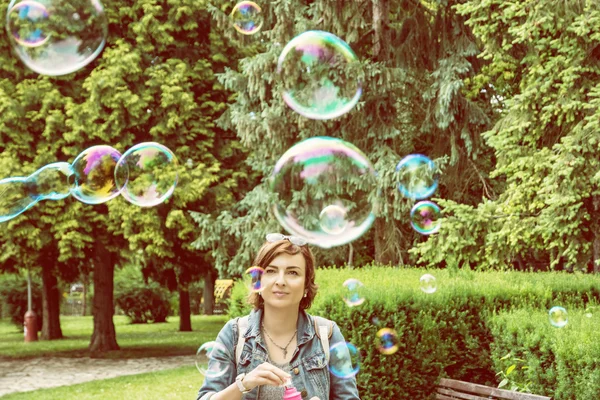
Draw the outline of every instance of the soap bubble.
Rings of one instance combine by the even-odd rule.
[[[354,377],[360,371],[360,355],[358,350],[353,344],[344,342],[339,342],[331,346],[330,351],[330,358],[328,367],[331,373],[339,378],[346,379]]]
[[[256,292],[260,292],[262,289],[262,277],[264,273],[264,269],[258,266],[254,266],[246,269],[247,280],[249,280],[248,285],[251,291]]]
[[[234,27],[237,31],[245,35],[251,35],[257,33],[261,28],[263,24],[263,18],[260,6],[251,1],[242,1],[235,6],[230,16]]]
[[[424,274],[420,279],[420,287],[423,292],[429,294],[436,292],[437,288],[437,284],[436,279],[433,275],[429,274]]]
[[[105,145],[99,145],[88,148],[79,154],[72,164],[73,172],[74,170],[73,183],[74,187],[71,190],[73,197],[87,204],[98,204],[103,203],[119,195],[120,191],[115,182],[115,168],[122,154],[112,147]]]
[[[228,351],[225,346],[215,341],[211,341],[203,344],[198,350],[196,354],[196,359],[195,363],[197,368],[201,374],[208,378],[215,378],[220,377],[227,373],[229,369],[229,362],[230,358]]]
[[[143,207],[151,207],[163,202],[171,196],[175,189],[178,179],[177,169],[179,164],[173,152],[163,145],[151,142],[137,144],[125,152],[117,164],[115,172],[115,179],[123,197],[133,204]]]
[[[357,70],[360,66],[357,56],[347,43],[331,33],[320,31],[307,31],[293,38],[284,48],[278,60],[277,70],[283,83],[283,98],[287,105],[302,116],[313,119],[322,120],[336,118],[350,111],[357,103],[362,93],[362,89]]]
[[[561,328],[567,325],[568,321],[568,317],[567,312],[565,308],[558,306],[554,306],[549,311],[549,319],[551,324],[557,328]]]
[[[337,235],[341,234],[346,228],[348,224],[347,217],[347,213],[345,209],[341,206],[335,205],[329,205],[324,208],[321,212],[319,216],[321,229],[328,234]]]
[[[94,60],[102,50],[105,44],[108,30],[108,23],[102,6],[98,0],[80,0],[76,1],[44,0],[35,1],[27,0],[12,0],[8,7],[6,27],[10,41],[17,55],[27,67],[40,74],[52,76],[65,75],[79,70]]]
[[[346,304],[351,307],[358,306],[364,303],[365,299],[362,292],[364,285],[359,280],[355,279],[348,279],[343,283],[344,289],[344,293],[343,298]]]
[[[411,224],[414,230],[423,235],[430,235],[438,232],[441,226],[440,215],[440,208],[436,203],[429,201],[421,201],[413,206],[410,213],[411,220]]]
[[[0,180],[0,222],[5,222],[15,217],[29,209],[38,202],[42,200],[57,200],[62,199],[68,196],[70,187],[69,178],[73,174],[70,164],[63,162],[57,162],[45,166],[34,173],[27,177],[12,177]]]
[[[358,238],[369,229],[375,218],[375,205],[376,175],[373,166],[364,154],[352,144],[339,139],[324,137],[316,137],[302,141],[291,148],[277,161],[271,180],[271,189],[276,196],[273,206],[274,214],[281,225],[291,234],[305,239],[309,243],[325,248],[346,244]]]
[[[396,167],[399,181],[398,187],[403,196],[413,199],[424,199],[431,196],[437,188],[438,184],[438,179],[435,170],[435,165],[428,157],[418,154],[414,154],[405,157],[400,161]]]
[[[386,355],[390,355],[396,353],[398,350],[398,339],[396,331],[392,329],[388,328],[382,328],[377,333],[377,348],[379,352]]]

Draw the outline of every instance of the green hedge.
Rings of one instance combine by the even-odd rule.
[[[309,312],[335,320],[348,340],[361,350],[362,366],[357,378],[361,397],[366,400],[387,398],[402,399],[433,399],[432,390],[439,377],[447,377],[496,386],[498,382],[490,348],[494,340],[489,321],[496,313],[521,308],[546,312],[553,305],[560,304],[569,309],[583,308],[590,302],[600,302],[600,277],[580,274],[504,272],[480,272],[448,270],[428,271],[420,269],[404,269],[377,267],[367,267],[360,269],[319,269],[316,282],[320,285],[319,294]],[[365,286],[364,291],[367,301],[361,306],[350,308],[342,301],[343,283],[348,278],[358,278]],[[399,349],[394,355],[382,355],[376,350],[375,341],[377,331],[384,327],[395,328],[399,339]],[[246,290],[239,281],[232,293],[229,310],[231,318],[246,313],[251,309],[245,304]],[[437,293],[425,294],[420,289],[419,277],[428,272],[437,278]],[[377,317],[380,325],[373,324],[373,317]]]
[[[600,399],[600,307],[586,310],[568,309],[568,325],[559,329],[549,324],[548,312],[525,310],[517,310],[500,314],[491,318],[490,325],[495,338],[491,348],[495,371],[502,371],[511,385],[520,388],[528,388],[530,392],[551,396],[557,400],[578,399]],[[505,372],[514,365],[508,376]]]
[[[166,322],[171,310],[168,291],[157,287],[131,287],[117,294],[116,299],[116,303],[123,311],[126,316],[130,318],[132,324],[145,323],[152,321],[156,323]]]
[[[18,330],[23,331],[24,316],[27,311],[28,305],[28,299],[27,280],[20,276],[4,276],[1,282],[0,289],[0,295],[6,311],[12,322]],[[41,283],[32,279],[32,308],[37,317],[37,330],[41,331],[43,322],[42,303],[42,292]]]

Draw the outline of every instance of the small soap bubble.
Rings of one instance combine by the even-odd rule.
[[[112,147],[105,145],[101,145],[91,147],[85,150],[78,155],[72,164],[73,173],[73,186],[70,193],[78,200],[88,204],[98,204],[103,203],[119,195],[120,191],[115,182],[115,168],[122,154]]]
[[[325,232],[329,234],[338,235],[342,233],[346,228],[348,224],[347,217],[347,213],[345,209],[341,206],[335,205],[329,205],[322,210],[319,216],[321,229]]]
[[[427,294],[431,294],[436,292],[437,288],[437,283],[436,279],[433,275],[429,274],[424,274],[420,279],[420,287],[423,292]]]
[[[357,70],[361,65],[355,53],[346,42],[331,33],[320,31],[307,31],[293,38],[283,49],[278,61],[277,70],[283,83],[283,98],[287,105],[296,112],[305,117],[320,120],[325,120],[339,117],[352,109],[357,103],[362,93],[362,89]]]
[[[421,201],[414,205],[410,212],[411,224],[414,230],[419,233],[425,235],[430,235],[438,232],[441,225],[440,214],[441,214],[439,206],[435,203],[430,201]]]
[[[371,226],[375,218],[376,197],[375,193],[377,186],[375,170],[368,158],[357,148],[351,144],[342,140],[328,137],[314,137],[298,143],[288,150],[277,162],[271,178],[271,190],[276,197],[273,204],[273,211],[280,224],[293,235],[303,238],[309,243],[325,248],[329,248],[346,244],[363,235]]]
[[[403,196],[412,199],[424,199],[429,197],[436,191],[438,184],[438,179],[435,170],[435,164],[427,157],[420,154],[412,154],[402,159],[396,167],[399,184],[398,185],[399,190]]]
[[[217,378],[226,374],[229,369],[229,359],[228,352],[224,345],[214,341],[203,343],[203,345],[197,350],[195,363],[198,370],[201,374],[208,378]]]
[[[378,351],[382,354],[389,355],[396,353],[398,350],[398,339],[396,331],[392,329],[388,328],[382,328],[377,333],[377,347]]]
[[[151,142],[137,144],[125,152],[117,164],[115,172],[115,178],[117,185],[122,190],[121,195],[131,203],[143,207],[151,207],[166,201],[174,192],[178,179],[178,162],[174,153],[166,147],[160,144]]]
[[[242,1],[235,6],[230,16],[232,21],[233,27],[240,33],[247,35],[251,35],[259,32],[263,24],[263,17],[261,7],[252,1]]]
[[[356,376],[360,369],[360,355],[358,350],[353,344],[344,342],[339,342],[331,346],[330,351],[330,359],[328,367],[331,373],[339,378],[346,379]]]
[[[565,308],[558,306],[554,306],[549,311],[549,318],[550,322],[554,327],[561,328],[567,325],[568,321],[568,317],[567,312]]]
[[[375,316],[372,316],[370,320],[371,323],[376,326],[380,326],[381,324],[381,322],[379,318]]]
[[[108,29],[108,23],[102,6],[98,0],[82,0],[75,2],[65,2],[61,0],[42,0],[38,1],[24,0],[12,0],[8,8],[7,17],[7,32],[13,48],[18,56],[27,67],[40,74],[51,76],[59,76],[74,72],[84,67],[96,58],[105,46]]]
[[[262,289],[262,277],[264,273],[264,269],[258,266],[254,266],[247,269],[246,272],[247,279],[249,280],[248,285],[251,291],[256,292],[260,292]]]
[[[351,307],[358,306],[364,303],[365,299],[362,293],[364,286],[359,280],[351,278],[347,280],[343,283],[344,291],[343,298],[346,304]]]

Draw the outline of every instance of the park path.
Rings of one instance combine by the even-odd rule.
[[[90,381],[163,370],[186,366],[194,365],[194,357],[186,356],[174,356],[170,357],[156,357],[120,360],[83,358],[63,358],[53,357],[22,360],[0,360],[0,397],[13,392],[22,392],[75,384]]]

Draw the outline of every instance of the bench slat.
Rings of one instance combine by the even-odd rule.
[[[439,388],[437,390],[439,394],[443,395],[445,399],[449,399],[456,400],[458,399],[463,400],[488,400],[488,397],[482,397],[472,394],[468,394],[463,392],[459,392],[451,389]]]
[[[467,382],[450,379],[442,378],[438,386],[440,387],[453,389],[458,391],[488,396],[493,396],[499,399],[506,400],[551,400],[551,398],[549,397],[532,394],[523,393],[490,387],[478,384]]]

